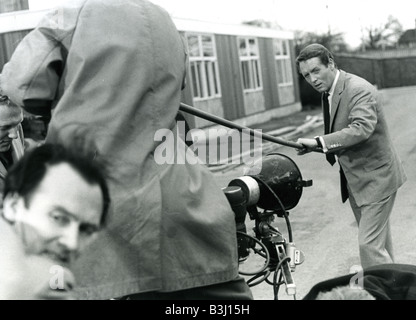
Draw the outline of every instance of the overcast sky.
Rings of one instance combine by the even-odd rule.
[[[260,19],[276,23],[288,31],[299,30],[317,32],[326,32],[329,28],[333,32],[344,32],[345,40],[352,46],[358,46],[363,33],[369,27],[379,27],[385,23],[389,15],[398,18],[404,29],[415,28],[416,12],[416,0],[292,0],[150,0],[164,7],[173,17],[182,18],[188,18],[209,21],[228,23],[238,23],[249,20]],[[56,6],[59,2],[71,1],[72,0],[29,0],[31,9],[37,9]]]

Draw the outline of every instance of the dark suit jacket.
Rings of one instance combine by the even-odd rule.
[[[356,201],[359,206],[379,201],[394,193],[407,180],[400,160],[391,140],[383,111],[378,99],[378,92],[369,82],[355,75],[341,71],[332,99],[330,133],[323,136],[328,152],[336,154],[341,168],[345,175],[345,179],[341,179],[341,189],[346,189],[347,182]],[[347,200],[343,196],[343,201]]]
[[[416,266],[404,264],[383,264],[381,265],[373,266],[366,269],[362,272],[363,289],[367,290],[377,300],[416,300]],[[354,279],[354,275],[350,274],[323,281],[315,285],[303,299],[304,300],[315,300],[320,292],[326,292],[340,286],[348,286]]]

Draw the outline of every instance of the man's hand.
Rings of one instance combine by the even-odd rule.
[[[316,150],[318,148],[318,144],[316,140],[315,139],[303,138],[299,138],[297,141],[297,143],[301,144],[305,147],[302,149],[296,149],[298,155],[303,155],[311,152]]]

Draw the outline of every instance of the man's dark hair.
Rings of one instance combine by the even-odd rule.
[[[296,60],[296,64],[299,71],[299,63],[316,57],[318,57],[320,60],[323,65],[328,66],[329,61],[331,58],[334,62],[335,66],[336,66],[334,57],[332,53],[325,47],[322,45],[315,43],[309,45],[302,49],[298,56]]]
[[[9,169],[5,179],[5,184],[3,194],[4,199],[9,194],[15,193],[24,198],[25,205],[28,206],[31,196],[43,179],[49,167],[63,163],[67,163],[85,179],[89,184],[93,185],[97,184],[101,188],[103,199],[103,209],[101,217],[100,224],[104,226],[110,203],[110,198],[109,191],[103,168],[96,161],[79,151],[73,151],[59,144],[54,144],[46,143],[25,153],[24,156]]]

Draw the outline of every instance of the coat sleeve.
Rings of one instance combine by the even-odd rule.
[[[373,92],[369,90],[361,88],[354,88],[351,93],[349,102],[350,110],[348,117],[348,126],[341,130],[323,136],[328,152],[333,152],[356,145],[368,139],[374,132],[378,119],[377,102]]]
[[[50,12],[41,20],[37,27],[24,37],[17,47],[9,61],[5,65],[0,76],[0,86],[2,94],[7,95],[12,101],[26,109],[29,112],[40,115],[49,114],[50,108],[57,96],[60,80],[64,69],[67,50],[66,44],[70,43],[70,39],[72,36],[79,10],[72,9],[57,9]]]

